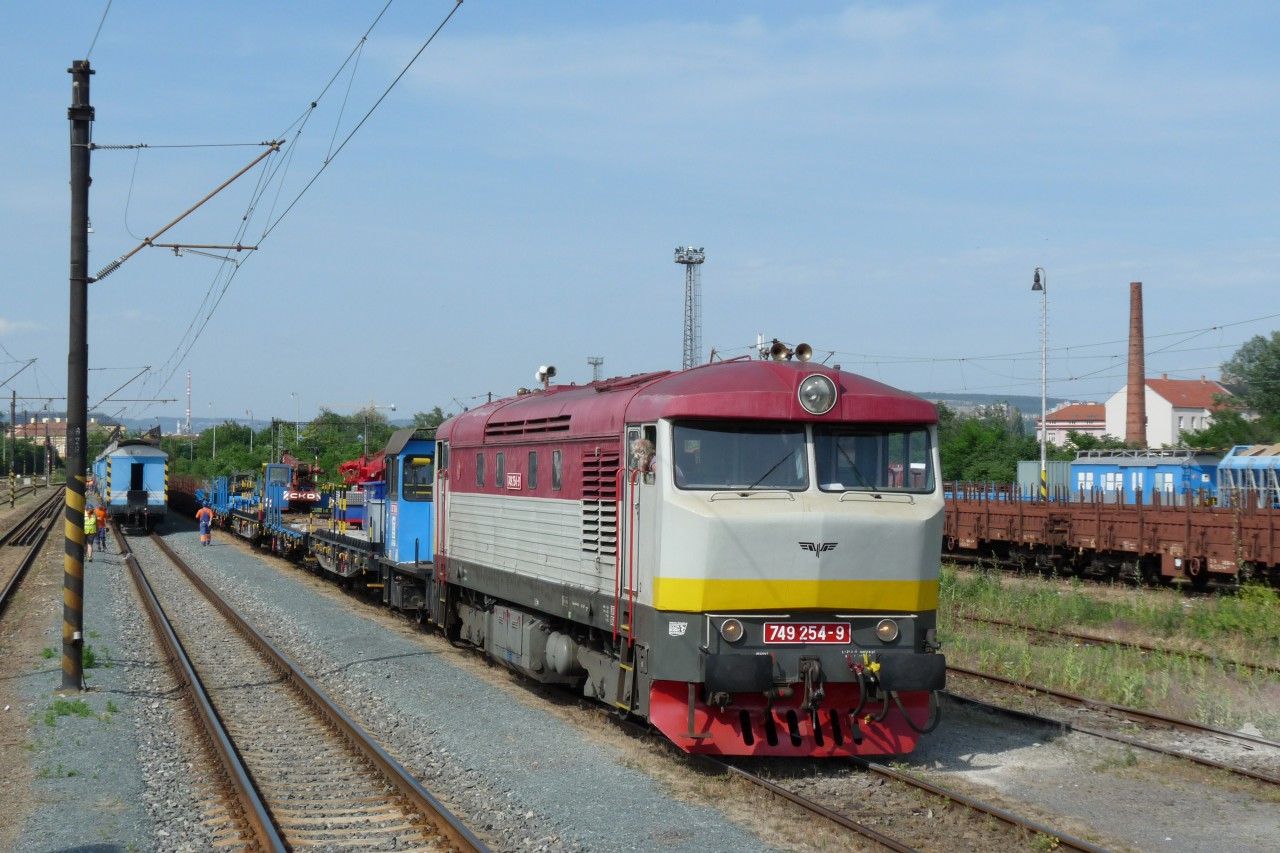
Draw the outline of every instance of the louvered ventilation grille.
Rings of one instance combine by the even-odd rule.
[[[584,552],[602,555],[616,555],[618,538],[617,519],[617,502],[619,455],[617,451],[597,451],[584,457],[582,468],[583,493],[582,506],[582,548]]]
[[[570,415],[560,415],[552,417],[503,421],[491,421],[486,424],[485,431],[486,438],[564,433],[569,431]]]

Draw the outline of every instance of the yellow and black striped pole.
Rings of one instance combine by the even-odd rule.
[[[68,357],[66,476],[64,519],[64,564],[62,654],[62,689],[79,690],[82,686],[82,664],[84,557],[85,548],[84,521],[87,456],[87,393],[88,352],[87,329],[88,200],[90,177],[90,125],[95,115],[89,99],[91,69],[88,60],[75,60],[69,70],[73,77],[72,100],[68,115],[71,124],[70,143],[70,208],[69,353]]]

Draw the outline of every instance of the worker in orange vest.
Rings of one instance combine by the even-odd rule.
[[[213,513],[207,504],[199,509],[196,514],[196,519],[199,525],[200,539],[202,546],[206,546],[210,544],[211,540],[211,527],[213,519]]]
[[[102,553],[106,553],[107,547],[107,533],[108,513],[105,505],[99,503],[95,511],[97,526],[97,547]]]

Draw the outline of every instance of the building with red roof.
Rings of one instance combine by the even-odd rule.
[[[1198,379],[1170,379],[1166,373],[1159,378],[1146,379],[1145,397],[1147,417],[1146,434],[1146,446],[1153,448],[1178,445],[1183,432],[1204,429],[1211,423],[1213,414],[1223,408],[1222,399],[1232,396],[1231,391],[1219,382],[1202,376]],[[1105,404],[1105,433],[1122,437],[1125,431],[1127,385],[1110,397]]]
[[[1071,432],[1101,438],[1106,432],[1105,406],[1101,403],[1087,402],[1068,402],[1060,405],[1048,414],[1046,420],[1048,424],[1046,438],[1048,443],[1058,446],[1065,445]],[[1039,430],[1039,418],[1037,417],[1037,430]]]

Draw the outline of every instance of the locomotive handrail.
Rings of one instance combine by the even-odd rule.
[[[622,552],[622,542],[615,540],[615,557],[614,596],[612,620],[612,638],[615,643],[619,632],[619,612],[621,600]],[[615,518],[620,526],[623,517],[622,504],[624,497],[624,468],[620,467],[616,473],[615,504]],[[624,532],[629,545],[631,531]]]
[[[637,468],[631,474],[629,481],[629,496],[630,518],[628,544],[629,562],[628,569],[628,585],[627,589],[629,599],[628,632],[628,644],[634,644],[634,633],[636,586],[635,582],[636,564],[638,560],[638,538],[637,534],[638,518],[638,501],[634,498],[641,469]]]

